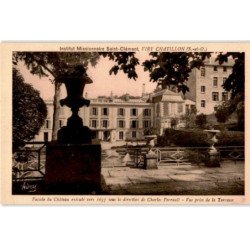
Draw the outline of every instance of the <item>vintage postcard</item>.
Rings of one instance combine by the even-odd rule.
[[[31,43],[1,43],[1,203],[6,204],[130,204],[144,205],[149,204],[208,204],[213,205],[250,204],[249,142],[248,137],[250,102],[249,92],[250,70],[250,43],[203,43],[187,42],[155,43],[145,42]]]

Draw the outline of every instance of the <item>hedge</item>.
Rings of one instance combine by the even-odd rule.
[[[194,147],[206,147],[210,145],[210,141],[208,136],[206,132],[201,130],[182,130],[166,129],[165,131],[165,135],[162,136],[158,136],[157,141],[157,146],[161,147],[168,146]],[[218,137],[218,143],[215,145],[220,146],[243,146],[244,144],[244,134],[243,132],[233,131],[226,131],[218,134],[217,139]]]

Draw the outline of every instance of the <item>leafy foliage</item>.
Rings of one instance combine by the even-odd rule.
[[[210,145],[207,133],[203,131],[193,130],[194,131],[186,130],[182,130],[166,129],[164,135],[157,138],[157,142],[158,146],[172,146],[195,147],[209,147]],[[224,132],[217,134],[218,141],[215,146],[243,146],[244,144],[244,133],[242,132],[230,131],[222,131]]]
[[[193,67],[199,68],[204,65],[203,60],[207,57],[211,57],[210,53],[194,53],[178,52],[174,53],[166,52],[161,53],[157,52],[153,52],[149,54],[153,58],[142,63],[145,71],[149,71],[150,81],[156,82],[164,89],[168,87],[175,86],[179,92],[180,90],[185,94],[189,89],[186,84],[190,75],[191,71]]]
[[[207,116],[205,114],[201,113],[202,114],[197,115],[195,121],[196,125],[200,128],[204,128],[207,123]]]
[[[218,140],[217,146],[244,146],[245,139],[244,138],[244,134],[243,132],[235,131],[223,131],[223,132],[218,134],[217,136]]]
[[[194,108],[190,109],[189,108],[186,112],[181,118],[185,123],[185,128],[194,128],[196,126],[195,121],[196,116],[197,114],[197,110],[195,106]]]
[[[243,52],[230,52],[226,53],[220,53],[217,58],[220,64],[227,63],[230,57],[234,58],[235,63],[232,68],[232,72],[226,80],[223,85],[222,85],[225,90],[231,92],[231,96],[230,101],[228,106],[228,110],[229,114],[231,114],[235,111],[238,117],[238,128],[242,130],[244,130],[244,123],[245,103],[244,105],[245,100],[245,96],[244,92],[245,86],[245,53]]]
[[[103,52],[99,54],[105,57],[103,58],[108,57],[110,61],[111,60],[115,62],[115,65],[110,69],[109,74],[115,74],[115,75],[120,71],[124,72],[129,77],[127,78],[136,80],[138,76],[136,72],[136,66],[139,65],[139,60],[135,57],[135,53],[133,52]]]
[[[229,57],[232,57],[234,59],[235,63],[232,68],[232,72],[223,84],[223,88],[227,91],[231,92],[231,97],[232,99],[236,97],[239,93],[244,93],[245,83],[245,53],[234,52],[231,52],[227,53],[220,53],[217,58],[216,60],[218,60],[220,64],[222,64],[228,62]]]
[[[45,103],[40,97],[39,92],[34,89],[30,84],[24,83],[24,79],[17,70],[13,67],[13,151],[15,151],[19,146],[23,146],[25,141],[28,141],[34,138],[34,136],[38,133],[46,118],[47,114],[47,108]]]
[[[83,52],[79,53],[69,52],[15,52],[12,59],[15,66],[19,60],[23,61],[32,74],[38,75],[40,77],[52,76],[54,79],[58,79],[62,75],[66,73],[74,65],[82,65],[86,71],[89,64],[95,67],[100,57],[98,53],[94,52]]]
[[[218,122],[221,123],[225,123],[228,119],[230,114],[229,113],[229,105],[226,103],[221,104],[223,105],[218,106],[217,110],[215,114],[215,116]]]
[[[205,147],[209,146],[209,143],[208,138],[205,132],[203,131],[188,131],[182,130],[166,129],[164,135],[157,138],[158,146],[175,146],[192,147],[196,147],[200,146],[201,147]]]

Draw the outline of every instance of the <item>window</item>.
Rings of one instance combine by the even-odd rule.
[[[175,103],[169,103],[170,113],[171,114],[175,114]]]
[[[151,109],[144,109],[143,115],[146,116],[151,116]]]
[[[123,120],[118,120],[118,127],[120,128],[124,128],[125,126],[125,121]]]
[[[212,100],[215,101],[219,101],[219,93],[217,92],[212,92]]]
[[[98,115],[98,110],[95,106],[94,108],[93,106],[91,114],[95,116]]]
[[[225,66],[223,66],[223,72],[227,72],[227,67]]]
[[[124,108],[118,108],[118,116],[124,116],[125,112]]]
[[[93,128],[97,128],[97,120],[91,120],[91,127]]]
[[[205,68],[203,66],[201,69],[201,76],[204,77],[205,77]]]
[[[132,131],[132,138],[136,138],[136,131]]]
[[[201,107],[205,108],[206,104],[206,101],[205,100],[201,100]]]
[[[131,123],[131,128],[137,128],[138,123],[137,120],[132,120]]]
[[[123,140],[124,138],[124,133],[125,132],[121,131],[119,133],[119,140]]]
[[[214,71],[218,71],[217,66],[214,66]]]
[[[215,112],[219,109],[218,108],[217,106],[214,106],[214,110]]]
[[[168,116],[169,114],[169,109],[168,102],[164,102],[164,107],[163,105],[164,109],[164,116]]]
[[[182,113],[183,111],[183,104],[182,103],[178,103],[177,106],[178,113]]]
[[[48,140],[48,132],[44,132],[44,141],[47,142]]]
[[[46,129],[50,129],[50,120],[46,120],[45,123],[45,127]]]
[[[214,77],[213,80],[213,87],[218,87],[218,77]]]
[[[108,108],[102,108],[102,115],[107,116],[108,116]]]
[[[159,117],[160,115],[160,104],[158,102],[156,105],[156,116]]]
[[[61,128],[63,125],[63,120],[59,120],[59,127]]]
[[[228,92],[222,92],[222,101],[227,101],[228,99]]]
[[[131,116],[137,116],[137,109],[136,108],[132,108],[131,111]]]
[[[104,128],[108,128],[108,120],[103,120],[102,123],[102,127]]]
[[[223,85],[227,79],[226,77],[223,77]]]
[[[143,123],[143,128],[149,128],[150,126],[150,120],[144,120]]]
[[[206,87],[205,86],[201,86],[201,93],[205,93],[206,89]]]

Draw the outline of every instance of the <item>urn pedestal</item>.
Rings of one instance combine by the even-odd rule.
[[[149,151],[144,157],[144,168],[148,170],[151,169],[158,169],[157,164],[157,156],[153,151],[149,150]]]
[[[46,192],[49,194],[58,194],[62,195],[67,194],[91,194],[100,193],[101,189],[101,144],[67,144],[49,143],[46,149],[46,175],[45,173]]]

